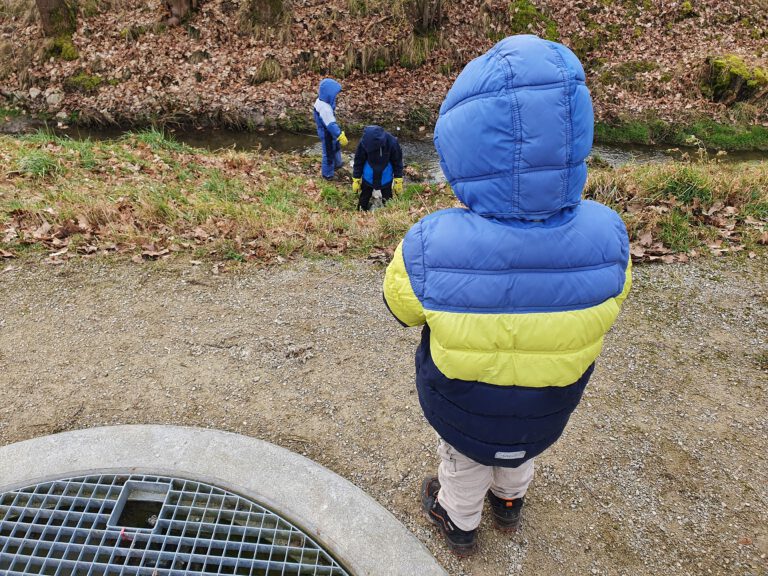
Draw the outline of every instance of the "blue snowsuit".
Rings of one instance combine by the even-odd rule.
[[[442,438],[461,453],[482,465],[515,468],[544,451],[561,435],[591,375],[605,337],[632,285],[627,231],[619,215],[602,204],[580,198],[588,174],[585,161],[593,142],[593,110],[582,67],[575,55],[564,46],[528,35],[505,38],[486,54],[470,62],[456,80],[441,108],[433,137],[444,174],[464,208],[442,209],[423,218],[407,232],[385,274],[384,295],[388,307],[405,326],[424,326],[416,356],[417,388],[424,415]]]
[[[343,164],[341,153],[341,145],[337,140],[342,131],[336,122],[335,114],[336,98],[342,87],[337,81],[326,77],[319,83],[318,97],[314,104],[314,117],[317,127],[317,131],[322,147],[322,176],[327,179],[333,178],[335,169],[340,168]]]

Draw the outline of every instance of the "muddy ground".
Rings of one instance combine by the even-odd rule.
[[[56,267],[32,261],[4,262],[0,274],[0,445],[71,429],[117,424],[172,424],[218,428],[267,440],[312,458],[356,484],[395,514],[436,556],[450,574],[497,575],[768,575],[768,374],[768,260],[712,260],[683,265],[637,267],[634,290],[611,334],[583,401],[560,442],[537,461],[537,475],[527,498],[523,528],[512,538],[495,533],[486,516],[481,527],[479,554],[461,562],[451,556],[419,510],[418,491],[422,477],[436,468],[435,437],[420,412],[413,381],[413,354],[419,331],[402,329],[387,313],[379,297],[383,268],[367,262],[305,261],[264,269],[247,266],[214,275],[211,264],[180,260],[139,265],[111,260],[75,261]]]

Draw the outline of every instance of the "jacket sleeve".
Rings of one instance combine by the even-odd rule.
[[[334,139],[334,140],[338,138],[342,131],[336,122],[335,113],[330,104],[319,100],[315,102],[314,109],[317,113],[322,123]]]
[[[355,153],[353,167],[353,178],[361,178],[363,173],[364,166],[367,159],[367,154],[361,140],[361,142],[358,145]]]
[[[403,256],[403,242],[400,242],[395,251],[393,258],[386,271],[383,288],[384,298],[386,304],[393,316],[405,326],[410,327],[421,325],[425,323],[426,319],[424,310],[412,287]]]
[[[632,263],[631,256],[628,260],[625,275],[625,280],[623,288],[621,293],[616,296],[616,302],[620,308],[621,306],[628,295],[631,289],[632,285]]]
[[[402,149],[400,145],[398,140],[394,137],[394,142],[392,154],[390,159],[393,169],[393,178],[403,178],[403,158]]]

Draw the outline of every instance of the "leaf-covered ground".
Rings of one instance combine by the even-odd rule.
[[[684,2],[605,0],[551,1],[447,0],[440,31],[417,35],[403,1],[363,0],[295,1],[283,24],[266,30],[243,19],[245,0],[207,0],[186,25],[168,27],[160,23],[167,17],[159,2],[91,2],[92,9],[81,16],[72,41],[76,57],[73,61],[47,55],[63,50],[44,43],[29,0],[9,0],[0,12],[0,90],[11,101],[36,111],[100,122],[209,121],[233,125],[258,125],[266,119],[280,119],[286,126],[305,127],[319,79],[328,74],[340,78],[345,88],[339,103],[339,117],[346,122],[400,123],[416,127],[429,124],[457,73],[467,61],[488,49],[498,39],[512,33],[531,32],[558,39],[578,52],[586,66],[598,117],[604,121],[639,117],[686,123],[699,116],[726,122],[768,125],[768,78],[764,78],[768,56],[768,12],[764,0],[693,0]],[[715,103],[702,92],[701,85],[708,57],[734,56],[752,75],[756,88],[747,101]]]

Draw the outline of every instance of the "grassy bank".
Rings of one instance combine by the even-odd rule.
[[[349,181],[329,183],[319,178],[319,159],[262,152],[206,151],[190,148],[154,131],[131,134],[114,142],[75,141],[41,133],[22,138],[0,137],[0,159],[5,168],[0,175],[0,252],[6,258],[32,252],[47,253],[54,259],[104,252],[118,252],[149,260],[184,250],[196,257],[237,261],[269,261],[278,257],[334,255],[386,258],[411,224],[431,211],[457,204],[447,185],[412,184],[385,209],[370,213],[358,213]],[[636,259],[684,259],[696,253],[755,250],[765,241],[768,218],[768,164],[728,165],[709,162],[630,166],[618,170],[593,168],[585,194],[615,207],[628,224]]]
[[[611,122],[597,122],[595,128],[595,142],[607,144],[625,144],[690,146],[693,137],[708,149],[732,151],[768,151],[768,128],[759,125],[739,124],[725,124],[702,118],[685,125],[668,123],[657,119],[636,119]]]

